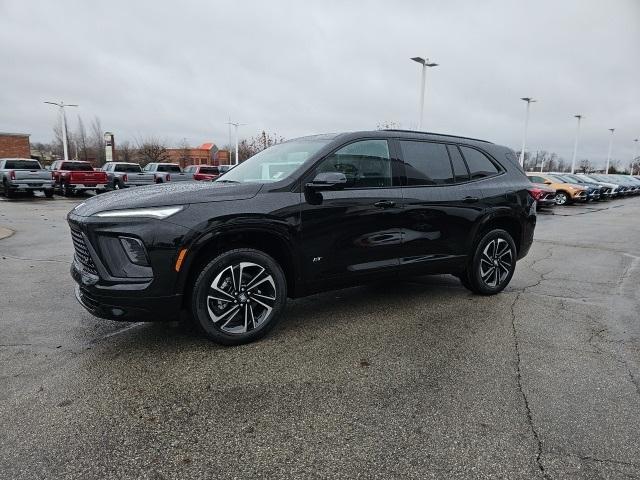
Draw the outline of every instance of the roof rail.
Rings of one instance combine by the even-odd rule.
[[[492,144],[494,143],[486,140],[478,139],[470,137],[438,133],[413,130],[405,129],[383,129],[383,131],[396,132],[413,133],[417,133],[431,135],[446,137],[457,138],[475,141]]]

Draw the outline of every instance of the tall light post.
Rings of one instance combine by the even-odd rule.
[[[583,117],[583,115],[578,114],[573,116],[578,119],[577,120],[577,127],[574,145],[573,155],[571,169],[571,174],[575,174],[575,166],[577,155],[579,140],[579,139],[581,120]]]
[[[245,124],[234,122],[229,121],[228,123],[231,127],[232,124],[235,128],[235,165],[238,165],[239,160],[238,153],[239,146],[238,133],[238,127],[247,124]]]
[[[524,158],[527,138],[528,122],[529,120],[530,104],[536,102],[536,100],[532,98],[528,97],[523,97],[520,99],[526,102],[526,108],[524,128],[522,147],[520,155],[520,163],[521,167],[524,167]]]
[[[609,174],[610,163],[612,150],[613,135],[614,135],[615,128],[610,128],[609,131],[611,132],[608,150],[606,165],[605,174]]]
[[[420,114],[419,119],[418,130],[422,130],[424,108],[424,104],[426,83],[426,71],[428,67],[435,67],[439,65],[436,63],[430,62],[428,58],[425,59],[421,57],[414,57],[410,59],[422,65],[421,81],[420,96],[420,101],[419,110]]]
[[[62,101],[56,102],[45,101],[44,103],[54,105],[58,107],[61,115],[62,128],[63,140],[63,144],[64,160],[68,160],[67,130],[66,127],[66,117],[64,109],[66,107],[77,107],[80,105],[72,104],[66,104]]]

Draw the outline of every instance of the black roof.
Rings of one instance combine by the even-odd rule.
[[[474,141],[492,144],[492,142],[485,140],[464,136],[437,133],[435,132],[428,132],[412,130],[404,129],[383,129],[383,131],[392,132],[410,133],[427,135],[441,137],[447,137]]]

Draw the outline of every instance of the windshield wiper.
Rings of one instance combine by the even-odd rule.
[[[240,183],[239,181],[229,180],[224,179],[220,180],[216,180],[217,183]]]

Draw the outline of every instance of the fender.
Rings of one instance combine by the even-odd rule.
[[[192,268],[207,247],[221,238],[236,235],[249,235],[254,238],[261,235],[276,239],[287,253],[293,270],[293,283],[297,289],[301,282],[301,270],[299,249],[296,244],[294,237],[298,235],[298,225],[292,225],[281,219],[263,215],[253,215],[218,220],[207,228],[200,231],[192,230],[194,236],[188,236],[181,248],[187,248],[188,252],[176,280],[176,292],[183,292],[190,277]],[[295,295],[296,291],[291,291],[290,295]]]

